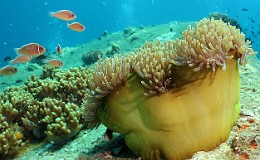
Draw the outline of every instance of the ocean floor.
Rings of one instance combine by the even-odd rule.
[[[251,159],[253,160],[260,159],[260,85],[259,81],[260,75],[260,65],[259,60],[255,57],[249,58],[250,63],[245,67],[240,67],[241,83],[241,113],[237,125],[233,127],[229,140],[210,152],[206,152],[202,151],[195,154],[191,159],[194,160],[234,160]],[[114,159],[141,159],[130,152],[124,143],[123,137],[119,134],[115,134],[112,140],[108,142],[104,140],[105,127],[101,125],[99,128],[92,130],[82,130],[72,139],[66,143],[57,145],[47,142],[29,142],[17,157],[9,158],[20,160],[63,160]],[[68,69],[72,67],[83,66],[87,66],[82,57],[85,54],[89,53],[94,50],[100,50],[103,56],[112,56],[118,53],[124,54],[135,51],[133,49],[140,47],[144,42],[154,40],[164,40],[180,38],[182,32],[189,24],[193,24],[193,22],[188,23],[184,22],[173,22],[166,24],[146,27],[146,26],[131,27],[127,28],[123,31],[112,33],[106,31],[98,38],[88,43],[73,47],[67,47],[63,49],[63,55],[52,54],[48,57],[57,58],[63,61],[64,65],[63,69]],[[8,87],[16,85],[18,86],[22,84],[26,81],[28,76],[33,75],[39,76],[42,72],[42,66],[36,63],[27,63],[29,64],[18,65],[19,71],[15,76],[9,77],[0,76],[0,90],[1,92]]]

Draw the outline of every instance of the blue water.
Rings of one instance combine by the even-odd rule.
[[[36,42],[41,44],[51,51],[55,48],[58,43],[64,46],[73,46],[85,43],[99,37],[106,30],[111,33],[112,32],[122,30],[128,26],[153,25],[165,23],[172,21],[197,21],[208,16],[208,12],[220,12],[227,13],[230,17],[238,20],[247,36],[251,38],[255,50],[260,51],[259,41],[260,31],[260,0],[184,0],[180,1],[174,0],[0,0],[0,13],[1,17],[0,30],[1,35],[0,40],[0,66],[7,65],[3,61],[4,57],[16,55],[13,49],[31,42]],[[68,9],[73,11],[77,16],[75,21],[79,21],[86,26],[86,30],[80,33],[69,30],[65,22],[48,16],[50,11],[56,11],[62,9]],[[249,11],[242,11],[243,7]]]

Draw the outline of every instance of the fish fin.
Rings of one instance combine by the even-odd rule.
[[[11,60],[7,62],[9,66],[10,65],[13,65],[14,64],[14,60]]]
[[[45,64],[49,61],[46,59],[42,59],[41,62]]]
[[[54,17],[55,12],[51,12],[50,10],[49,15],[50,17]]]
[[[14,50],[17,56],[20,55],[19,50],[21,48],[14,48]]]

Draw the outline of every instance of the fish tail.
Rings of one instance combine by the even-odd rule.
[[[51,12],[50,10],[49,15],[50,17],[54,17],[55,12]]]
[[[8,60],[8,65],[10,65],[14,64],[14,60],[10,60],[9,62]]]
[[[46,59],[42,59],[41,62],[45,64],[49,61]]]
[[[19,50],[21,48],[14,48],[14,50],[16,54],[16,55],[20,55]]]

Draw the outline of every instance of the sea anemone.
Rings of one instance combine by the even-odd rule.
[[[140,155],[144,159],[183,159],[191,157],[196,152],[202,150],[207,151],[212,149],[228,139],[231,130],[238,118],[240,110],[240,80],[237,60],[240,58],[240,64],[244,66],[247,62],[247,55],[252,55],[256,54],[252,49],[249,41],[245,42],[245,35],[239,32],[240,30],[220,20],[208,19],[203,19],[193,27],[189,27],[184,32],[181,40],[161,42],[151,42],[147,43],[142,47],[136,50],[135,54],[131,54],[126,56],[116,56],[113,58],[108,58],[96,65],[89,79],[89,84],[90,88],[83,104],[85,107],[85,120],[89,128],[95,128],[101,123],[105,125],[109,130],[123,134],[127,145],[135,154]]]

